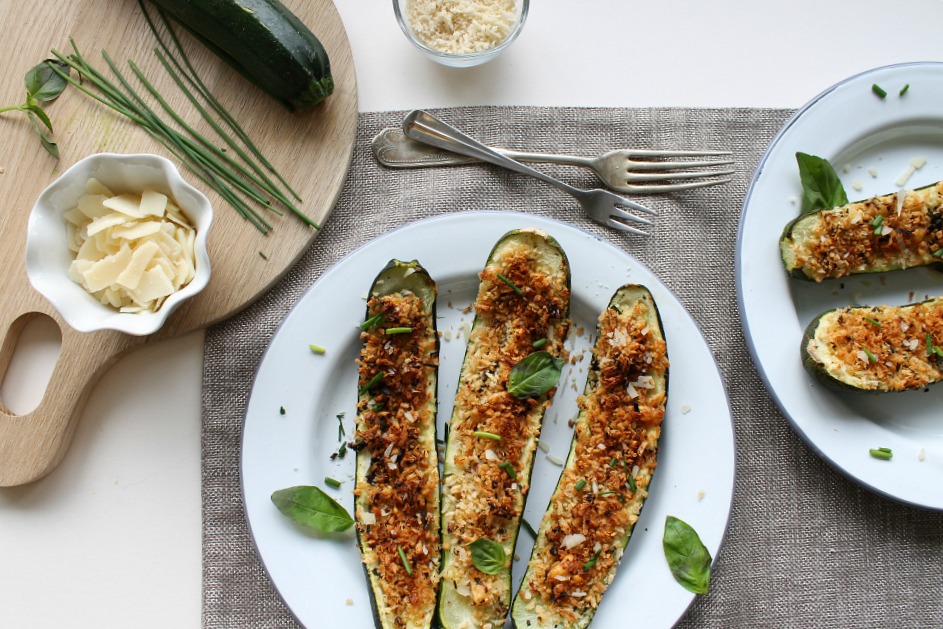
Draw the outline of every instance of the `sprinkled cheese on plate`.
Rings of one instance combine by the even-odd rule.
[[[417,39],[425,45],[441,52],[453,54],[469,54],[492,49],[507,39],[516,20],[516,4],[514,0],[409,0],[406,10],[407,21]]]

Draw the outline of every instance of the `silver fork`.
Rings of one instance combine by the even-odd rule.
[[[734,163],[731,159],[694,160],[688,158],[705,157],[722,157],[731,155],[730,151],[688,150],[650,150],[630,149],[614,150],[595,157],[583,157],[567,155],[517,151],[509,149],[492,147],[498,152],[520,162],[551,163],[586,167],[593,169],[606,186],[618,192],[640,194],[656,194],[712,186],[730,182],[734,169],[718,169]],[[400,129],[388,128],[381,131],[373,140],[374,153],[379,161],[389,167],[413,167],[440,166],[472,163],[474,159],[418,143],[405,136]],[[671,158],[683,158],[675,162]]]
[[[403,123],[403,132],[410,138],[440,148],[507,168],[513,171],[532,176],[552,185],[572,195],[594,221],[615,229],[643,235],[647,233],[626,223],[654,224],[648,220],[626,211],[623,207],[639,212],[655,214],[652,210],[615,194],[600,189],[586,190],[576,188],[518,162],[484,145],[424,111],[416,110],[407,115]]]

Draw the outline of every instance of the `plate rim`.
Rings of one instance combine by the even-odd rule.
[[[826,88],[794,112],[778,131],[761,157],[748,185],[740,213],[735,248],[735,275],[737,304],[740,314],[741,326],[751,360],[768,393],[793,430],[809,448],[832,468],[856,484],[876,494],[898,503],[933,511],[943,511],[943,505],[930,504],[898,495],[852,472],[829,455],[829,450],[823,448],[793,416],[788,405],[774,385],[760,357],[748,317],[743,278],[743,246],[747,224],[747,215],[758,184],[768,163],[783,141],[797,124],[814,108],[840,89],[874,75],[889,72],[899,72],[915,69],[929,68],[936,72],[943,73],[943,62],[933,61],[913,61],[874,67],[847,77]]]
[[[364,250],[408,230],[426,225],[488,215],[530,224],[539,228],[559,228],[570,231],[574,237],[579,236],[590,239],[624,257],[634,265],[648,273],[664,292],[676,302],[680,313],[700,340],[721,385],[720,399],[726,412],[726,421],[723,425],[729,432],[729,444],[731,455],[727,465],[729,472],[729,492],[724,492],[725,508],[717,511],[723,515],[723,523],[711,563],[712,574],[723,551],[728,537],[737,491],[737,438],[733,410],[725,378],[713,350],[693,316],[676,294],[645,264],[634,255],[606,239],[567,222],[551,217],[507,210],[466,210],[427,217],[403,224],[362,244],[340,257],[319,275],[299,296],[289,309],[282,315],[256,365],[242,415],[239,440],[239,491],[248,535],[257,558],[277,597],[296,621],[304,623],[277,585],[270,568],[261,551],[255,528],[249,513],[250,509],[246,494],[245,469],[246,465],[245,444],[250,409],[258,378],[275,340],[288,322],[290,316],[328,274],[333,274]],[[696,595],[690,594],[686,604],[671,621],[670,626],[682,620],[697,599]]]

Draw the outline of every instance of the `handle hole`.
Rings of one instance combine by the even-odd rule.
[[[0,398],[7,410],[17,415],[25,415],[36,409],[42,401],[51,378],[62,347],[62,334],[58,324],[50,317],[42,313],[29,313],[22,316],[14,322],[3,345],[2,358],[6,365],[0,390]]]

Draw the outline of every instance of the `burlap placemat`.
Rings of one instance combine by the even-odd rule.
[[[737,439],[737,476],[735,498],[726,540],[714,568],[710,593],[697,599],[679,627],[943,627],[943,514],[903,506],[859,488],[829,467],[799,440],[771,401],[755,371],[744,344],[736,306],[733,264],[738,215],[748,184],[762,153],[792,112],[766,109],[617,109],[490,107],[448,109],[437,113],[491,145],[586,154],[617,147],[665,148],[722,147],[735,151],[737,174],[729,185],[645,199],[659,214],[650,238],[617,234],[586,219],[571,198],[535,180],[483,165],[402,171],[383,168],[374,159],[368,143],[383,128],[401,123],[404,112],[364,113],[360,118],[353,164],[338,207],[311,248],[278,286],[244,312],[206,332],[203,390],[203,625],[208,628],[297,627],[268,581],[248,535],[241,499],[238,459],[245,405],[261,355],[278,323],[319,275],[346,254],[388,230],[429,216],[469,209],[500,209],[535,213],[566,221],[608,240],[644,261],[676,294],[701,327],[719,363],[728,388]],[[542,167],[576,185],[595,186],[593,175],[565,167]]]

